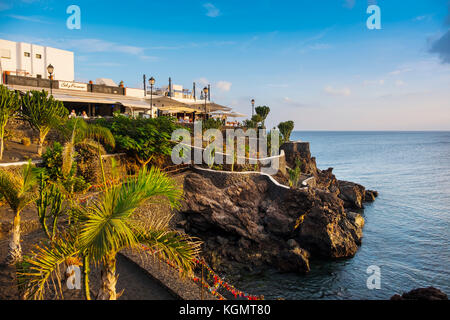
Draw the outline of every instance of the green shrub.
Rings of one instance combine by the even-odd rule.
[[[210,119],[204,120],[202,123],[202,130],[205,131],[209,129],[220,129],[223,125],[223,123],[221,119],[217,119],[211,118]]]
[[[58,142],[54,142],[53,146],[45,151],[42,156],[44,166],[50,179],[54,181],[58,179],[63,179],[62,169],[63,159],[62,155],[63,149],[62,145]]]
[[[289,169],[288,167],[289,181],[289,186],[292,188],[296,188],[298,187],[300,183],[301,173],[301,169],[302,163],[298,160],[296,160],[296,165],[294,169]]]
[[[100,120],[96,123],[109,128],[115,139],[117,152],[125,152],[131,157],[136,159],[141,166],[145,166],[153,159],[156,165],[161,165],[165,157],[171,154],[173,144],[171,141],[172,132],[179,127],[175,122],[175,118],[168,117],[148,118],[139,118],[135,119],[120,115],[116,115],[111,121]]]
[[[290,136],[294,128],[294,122],[290,120],[288,121],[279,123],[278,128],[279,129],[281,134],[283,137],[283,142],[287,142],[290,141]]]
[[[77,168],[77,163],[73,161],[72,167],[68,175],[64,176],[62,169],[63,165],[63,146],[59,142],[55,142],[51,148],[47,148],[46,152],[42,156],[43,160],[43,164],[47,174],[50,180],[57,182],[61,182],[66,189],[71,191],[78,192],[83,191],[89,187],[89,185],[82,176],[76,176]]]

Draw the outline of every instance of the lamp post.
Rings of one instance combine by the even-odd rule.
[[[253,99],[251,100],[252,108],[252,118],[254,115],[254,108],[255,100]]]
[[[203,89],[205,103],[204,108],[205,106],[205,120],[207,120],[207,107],[206,107],[208,92],[208,87],[205,86]]]
[[[151,114],[151,118],[153,118],[153,105],[152,100],[153,90],[153,86],[155,82],[155,80],[152,76],[149,80],[149,82],[151,90],[150,100],[151,108],[150,107]]]
[[[54,71],[54,68],[50,63],[47,68],[47,70],[50,75],[50,92],[52,96],[52,75]]]

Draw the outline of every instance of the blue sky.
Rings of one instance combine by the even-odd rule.
[[[40,44],[75,51],[75,78],[81,81],[94,80],[99,77],[113,78],[118,83],[121,79],[130,87],[142,87],[142,73],[155,77],[157,85],[166,85],[170,75],[176,84],[191,88],[194,80],[198,88],[209,82],[212,86],[212,97],[216,102],[232,106],[236,111],[251,114],[250,100],[254,98],[257,105],[269,105],[271,110],[267,123],[272,126],[284,120],[294,120],[296,130],[450,130],[450,24],[448,0],[363,0],[271,1],[267,0],[187,1],[124,1],[0,0],[0,38]],[[381,30],[369,30],[366,26],[367,15],[366,10],[369,4],[377,4],[381,10]],[[67,8],[72,3],[81,8],[81,30],[66,29]]]

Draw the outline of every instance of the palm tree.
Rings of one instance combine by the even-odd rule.
[[[74,162],[75,148],[78,146],[90,150],[94,153],[98,153],[101,166],[103,163],[101,160],[101,155],[106,153],[102,144],[112,146],[114,149],[115,145],[115,140],[112,134],[108,128],[99,125],[86,123],[83,119],[77,118],[73,118],[66,122],[65,128],[69,133],[71,139],[65,143],[63,153],[63,163],[62,172],[65,177],[70,171]]]
[[[10,118],[14,117],[18,110],[20,105],[20,100],[18,94],[11,91],[6,87],[0,84],[0,161],[3,157],[5,128]]]
[[[14,174],[8,171],[0,170],[0,193],[13,211],[15,215],[13,222],[12,236],[9,245],[9,251],[7,259],[9,264],[13,264],[21,260],[22,256],[20,240],[20,213],[27,205],[34,201],[37,195],[35,187],[36,185],[36,178],[30,161],[27,165],[23,166],[21,174]]]
[[[47,135],[51,129],[60,126],[62,126],[65,121],[69,111],[64,107],[63,103],[54,99],[52,95],[48,96],[48,93],[44,90],[40,91],[33,91],[29,92],[24,96],[22,98],[22,103],[21,118],[29,123],[31,127],[37,130],[39,134],[38,150],[37,148],[38,155],[42,155],[43,144]]]
[[[91,263],[101,263],[101,285],[96,299],[113,300],[118,298],[116,291],[116,284],[118,277],[116,273],[116,256],[119,251],[127,248],[140,250],[144,246],[157,250],[161,256],[172,261],[179,267],[188,272],[192,272],[194,258],[198,255],[200,243],[187,236],[169,229],[168,224],[170,217],[154,214],[153,218],[145,226],[133,216],[138,207],[148,200],[154,200],[156,196],[163,196],[166,202],[173,207],[177,207],[181,198],[182,191],[176,187],[175,182],[164,173],[154,168],[148,170],[144,168],[134,177],[128,179],[124,184],[107,189],[96,199],[88,205],[79,207],[76,216],[74,227],[69,233],[69,238],[47,246],[38,246],[36,251],[24,260],[24,267],[18,272],[20,283],[26,287],[30,298],[43,298],[47,284],[52,275],[59,273],[59,266],[65,262],[68,258],[81,255],[87,258],[84,263],[86,268],[87,260]]]

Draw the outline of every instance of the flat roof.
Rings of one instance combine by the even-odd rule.
[[[121,104],[128,107],[143,109],[150,109],[150,95],[143,98],[133,97],[122,95],[93,92],[81,91],[62,89],[52,89],[52,93],[54,98],[60,101],[73,102],[95,103],[110,104]],[[195,112],[204,113],[204,100],[179,99],[160,95],[152,95],[152,101],[162,105],[156,108],[161,110],[187,112]],[[11,90],[17,90],[25,93],[31,90],[44,90],[49,91],[49,89],[36,87],[6,84],[6,86]],[[219,110],[230,111],[231,108],[220,105],[210,101],[206,101],[207,108],[207,112],[213,112]]]

